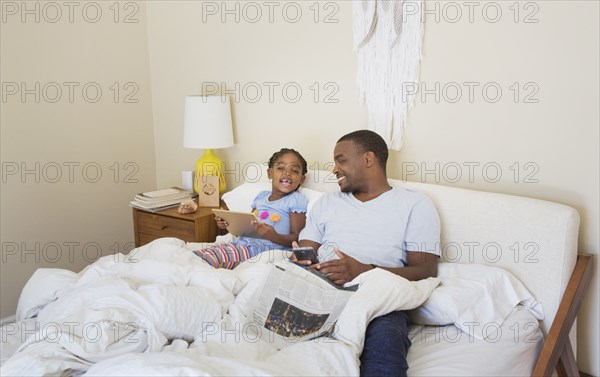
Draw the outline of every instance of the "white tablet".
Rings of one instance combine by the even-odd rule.
[[[227,228],[229,232],[235,236],[239,236],[261,238],[255,231],[254,226],[250,223],[253,221],[260,221],[253,213],[240,212],[218,209],[212,209],[213,213],[217,216],[225,220],[228,224]]]

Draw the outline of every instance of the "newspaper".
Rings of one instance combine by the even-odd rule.
[[[255,298],[252,309],[248,317],[246,329],[256,338],[260,338],[270,343],[278,349],[303,341],[331,334],[337,320],[351,295],[358,289],[358,285],[344,288],[336,285],[318,271],[302,266],[290,261],[282,261],[274,264],[259,293]]]

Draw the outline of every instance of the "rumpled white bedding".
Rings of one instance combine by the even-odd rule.
[[[281,350],[275,348],[266,340],[258,340],[245,331],[245,321],[253,297],[266,277],[272,262],[282,260],[286,254],[282,252],[266,253],[241,265],[233,271],[213,269],[184,247],[183,241],[175,239],[159,239],[126,255],[105,256],[78,274],[62,270],[39,270],[29,281],[23,291],[17,312],[17,320],[37,315],[38,331],[30,336],[14,355],[3,364],[0,375],[88,374],[96,375],[358,375],[358,356],[362,351],[365,329],[371,319],[395,310],[413,309],[423,303],[440,282],[435,277],[413,283],[381,269],[375,269],[356,278],[354,282],[360,285],[359,290],[352,296],[340,318],[333,336],[291,345]]]

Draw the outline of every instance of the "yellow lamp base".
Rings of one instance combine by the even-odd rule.
[[[225,191],[226,187],[226,183],[223,166],[223,161],[217,157],[212,149],[206,149],[203,155],[197,160],[194,181],[194,189],[196,193],[200,191],[199,183],[200,181],[200,176],[206,176],[211,175],[219,177],[219,191],[220,197]]]

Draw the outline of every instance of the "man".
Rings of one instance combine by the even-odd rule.
[[[382,268],[410,280],[418,280],[436,276],[439,251],[440,221],[434,205],[424,194],[401,188],[391,188],[387,180],[386,167],[388,151],[385,141],[376,133],[366,130],[359,130],[346,135],[339,139],[334,150],[334,173],[337,178],[341,191],[324,195],[313,207],[306,225],[299,237],[299,246],[310,246],[319,251],[321,262],[311,266],[325,274],[335,283],[341,285],[350,281],[360,274],[374,268]],[[375,319],[368,325],[361,360],[361,376],[405,376],[408,368],[406,357],[410,343],[408,336],[408,315],[404,312],[394,312]]]

